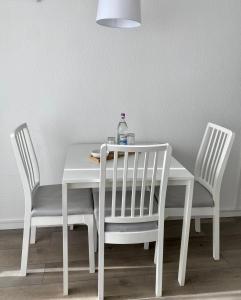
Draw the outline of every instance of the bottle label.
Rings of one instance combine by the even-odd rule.
[[[121,134],[119,137],[119,144],[122,145],[127,145],[127,135]]]

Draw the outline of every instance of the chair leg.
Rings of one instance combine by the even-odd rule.
[[[144,250],[148,250],[149,248],[149,242],[145,242],[147,243],[144,243]]]
[[[21,276],[26,276],[27,272],[28,255],[29,251],[30,235],[30,228],[31,220],[30,216],[26,217],[25,216],[24,225],[23,238],[22,249],[21,266],[21,271],[20,269]]]
[[[201,218],[200,217],[196,217],[195,220],[195,231],[198,233],[202,232],[201,231]]]
[[[36,226],[32,226],[31,229],[30,244],[35,244],[36,242]]]
[[[220,222],[219,209],[214,208],[213,223],[213,256],[214,260],[219,260],[220,258]]]
[[[98,235],[96,223],[94,220],[94,251],[96,254],[98,247]]]
[[[193,190],[194,181],[190,179],[187,183],[186,187],[185,204],[184,209],[183,224],[182,229],[181,246],[179,262],[178,281],[180,285],[180,286],[184,286],[185,282],[186,273],[187,257],[188,252],[189,236],[190,229],[191,215],[192,204]]]
[[[98,300],[104,300],[104,237],[100,237],[99,235],[98,252]]]
[[[62,205],[63,223],[62,227],[63,233],[63,292],[64,296],[67,296],[68,294],[68,276],[69,278],[68,269],[68,217],[67,213],[68,209],[67,204],[67,197],[68,189],[67,184],[62,184]]]
[[[154,264],[156,264],[157,258],[157,241],[155,244],[154,260]]]
[[[95,271],[95,262],[94,245],[94,219],[92,215],[89,219],[88,224],[88,236],[89,254],[89,269],[90,273],[94,273]]]
[[[163,224],[160,224],[160,234],[158,239],[156,243],[156,251],[155,249],[156,255],[156,285],[155,290],[157,298],[162,296],[162,290],[163,272],[163,254],[164,236],[164,221]]]

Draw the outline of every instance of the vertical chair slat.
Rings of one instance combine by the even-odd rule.
[[[208,145],[206,149],[202,164],[200,177],[203,178],[204,178],[203,174],[205,170],[206,165],[206,161],[208,154],[210,146],[212,140],[213,132],[214,134],[214,130],[212,127],[210,136],[209,138]]]
[[[145,195],[146,185],[146,179],[147,171],[149,156],[149,152],[145,152],[144,167],[143,172],[142,185],[141,190],[140,207],[140,216],[143,216],[144,206]]]
[[[26,142],[24,132],[24,130],[21,130],[21,138],[24,150],[24,152],[26,163],[28,167],[29,176],[31,184],[31,188],[35,187],[34,186],[34,184],[31,172],[30,159],[28,156],[28,154]]]
[[[128,164],[128,152],[125,152],[124,161],[123,179],[122,196],[121,214],[122,218],[123,217],[125,216],[126,204],[126,188],[127,180]]]
[[[115,151],[114,154],[114,164],[113,175],[112,192],[112,210],[111,214],[113,218],[114,217],[116,212],[116,191],[117,175],[117,169],[118,155],[118,151]]]
[[[207,163],[206,165],[204,177],[207,182],[208,180],[208,176],[210,173],[210,169],[209,167],[213,157],[213,153],[215,149],[216,141],[218,134],[218,130],[216,129],[213,130],[215,131],[213,139],[211,143],[211,147],[208,157]]]
[[[19,140],[19,144],[21,148],[22,152],[22,156],[25,167],[26,173],[29,183],[31,189],[33,188],[30,175],[29,167],[26,156],[25,149],[23,142],[22,135],[22,130],[21,130],[18,135]]]
[[[159,193],[158,206],[158,210],[159,218],[162,213],[164,217],[165,206],[166,194],[169,172],[169,168],[171,159],[171,152],[172,152],[171,148],[168,148],[164,153],[164,158],[163,167],[162,171],[160,188]]]
[[[207,181],[208,181],[210,185],[211,183],[211,178],[214,170],[214,166],[216,161],[218,152],[223,135],[223,132],[219,131],[218,132],[218,139],[216,145],[215,151],[213,156],[211,164],[210,169],[209,175]]]
[[[155,152],[154,156],[153,169],[152,177],[151,188],[150,194],[149,211],[149,215],[152,215],[153,211],[153,206],[154,196],[156,180],[157,166],[158,156],[158,152]]]
[[[23,136],[26,147],[26,152],[28,159],[30,167],[30,171],[33,184],[34,187],[36,182],[35,180],[35,176],[33,167],[32,160],[30,155],[30,151],[26,138],[24,130],[23,131]]]
[[[36,154],[34,148],[31,137],[29,131],[28,127],[26,126],[25,125],[25,129],[27,136],[27,137],[29,144],[29,151],[30,151],[32,156],[31,157],[31,161],[33,165],[34,171],[35,184],[38,184],[40,181],[40,174],[39,167]]]
[[[134,162],[133,179],[132,189],[131,202],[131,217],[134,217],[135,215],[135,206],[136,190],[136,184],[137,176],[138,164],[139,154],[137,151],[135,154]]]
[[[202,163],[204,152],[205,143],[208,137],[210,130],[209,131],[209,126],[207,126],[205,130],[205,132],[199,149],[196,162],[195,163],[195,167],[194,172],[199,178],[200,176],[200,174]]]
[[[29,182],[30,185],[30,182],[29,175],[27,171],[27,168],[23,152],[23,150],[20,139],[19,133],[17,133],[16,136],[16,142],[19,152],[22,162],[23,166],[24,167],[28,182]]]
[[[224,134],[221,145],[219,149],[216,162],[214,168],[213,174],[211,180],[211,185],[215,184],[214,183],[214,181],[218,165],[222,152],[224,145],[226,141],[227,136],[228,135]]]

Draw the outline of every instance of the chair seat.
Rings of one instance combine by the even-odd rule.
[[[32,216],[62,216],[62,185],[47,185],[45,186],[39,186],[33,197],[32,208]],[[76,215],[93,214],[93,201],[92,194],[90,189],[69,189],[68,192],[68,215]]]
[[[166,201],[166,208],[182,208],[184,207],[185,195],[185,186],[168,186],[167,188]],[[208,190],[202,186],[199,182],[195,181],[194,185],[193,196],[193,200],[192,207],[212,207],[214,206],[214,202],[212,196]],[[158,193],[159,189],[157,188],[156,187],[155,194],[158,200]]]
[[[143,231],[157,229],[157,221],[152,222],[132,223],[105,223],[105,232],[130,232]],[[98,228],[99,212],[99,189],[93,189],[94,210],[94,214],[96,219],[97,226]],[[106,191],[105,196],[105,216],[111,216],[112,193],[111,191]],[[121,191],[116,191],[116,215],[120,217],[121,209],[121,199],[122,195]],[[126,216],[130,216],[131,212],[131,191],[126,191]],[[144,203],[144,214],[147,214],[149,210],[149,201],[150,193],[146,192]],[[141,194],[138,190],[136,193],[136,208],[140,202],[140,196]],[[157,201],[153,201],[153,212],[156,213],[158,212],[158,206],[156,202]],[[139,215],[139,209],[136,209],[134,214]]]

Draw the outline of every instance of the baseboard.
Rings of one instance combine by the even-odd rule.
[[[0,219],[0,230],[15,229],[19,229],[23,228],[23,220],[21,219]],[[240,217],[241,215],[241,210],[224,210],[220,212],[221,217]],[[172,219],[174,219],[173,217]],[[179,217],[178,219],[180,219]]]
[[[13,229],[19,229],[23,228],[23,219],[0,219],[0,230]]]
[[[225,210],[221,211],[220,215],[222,216],[220,217],[240,217],[241,215],[241,210]]]

